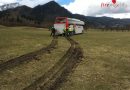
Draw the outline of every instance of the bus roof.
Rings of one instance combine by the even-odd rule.
[[[56,17],[56,20],[61,19],[69,20],[68,21],[69,24],[75,24],[82,25],[86,24],[82,21],[78,19],[65,17]],[[56,22],[55,21],[55,23],[56,23]]]

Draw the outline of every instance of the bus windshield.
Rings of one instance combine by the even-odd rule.
[[[66,23],[66,18],[56,18],[55,24],[56,23]]]

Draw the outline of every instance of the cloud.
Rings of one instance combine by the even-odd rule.
[[[19,3],[23,5],[27,5],[28,6],[33,7],[40,4],[44,4],[50,1],[53,1],[51,0],[21,0]]]
[[[26,5],[32,7],[33,7],[40,4],[44,4],[50,1],[53,1],[51,0],[0,0],[0,5],[11,3],[19,2],[21,5]],[[55,0],[55,1],[56,1],[57,0]]]
[[[96,12],[100,10],[100,4],[103,2],[100,0],[101,1],[97,0],[75,0],[75,1],[71,3],[68,5],[62,5],[73,13],[83,14],[86,15],[90,15],[92,13]]]
[[[17,2],[17,0],[0,0],[0,4],[4,4]]]
[[[0,3],[0,6],[4,4],[2,3]]]
[[[104,16],[117,18],[123,19],[124,18],[130,18],[130,13],[121,13],[117,14],[108,14],[96,15],[98,17]]]
[[[116,4],[112,4],[111,0],[75,0],[75,1],[71,3],[68,5],[63,5],[63,7],[64,7],[73,13],[75,13],[91,16],[106,16],[104,15],[108,16],[112,16],[116,18],[117,15],[117,19],[120,15],[121,17],[119,18],[130,18],[130,0],[117,0],[117,3]],[[109,6],[107,7],[103,7],[101,6],[103,2],[104,5],[105,4],[109,4]],[[113,5],[115,6],[110,6]]]

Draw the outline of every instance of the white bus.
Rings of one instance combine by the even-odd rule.
[[[71,18],[65,17],[57,17],[54,24],[54,28],[58,31],[55,33],[59,34],[63,34],[65,32],[63,31],[66,27],[67,30],[70,26],[71,28],[75,33],[76,34],[84,33],[83,32],[84,28],[82,27],[86,24],[84,22],[78,19]]]

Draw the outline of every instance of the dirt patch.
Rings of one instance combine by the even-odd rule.
[[[10,69],[8,68],[12,68],[21,64],[24,63],[30,62],[32,60],[39,60],[39,57],[45,53],[51,53],[49,52],[56,48],[57,44],[58,44],[58,40],[56,39],[59,37],[54,37],[51,43],[51,44],[44,48],[42,48],[39,50],[26,54],[13,59],[9,60],[6,62],[0,64],[0,73],[1,73],[5,70]]]
[[[83,52],[78,43],[73,40],[70,38],[65,38],[70,42],[71,46],[63,57],[48,71],[41,77],[40,77],[36,80],[29,86],[23,89],[26,90],[53,90],[57,89],[66,78],[66,75],[67,77],[69,73],[72,72],[72,71],[77,65],[81,60],[81,59],[83,56]]]

